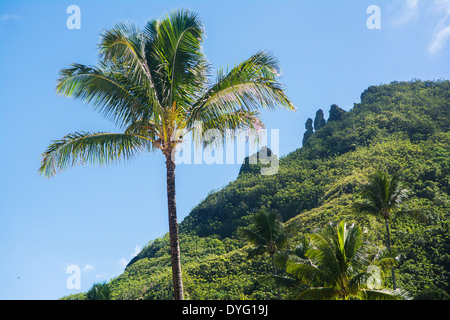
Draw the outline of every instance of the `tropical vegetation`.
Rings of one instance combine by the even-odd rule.
[[[110,300],[111,298],[111,291],[109,286],[110,285],[105,282],[101,283],[97,283],[93,284],[93,285],[86,294],[86,300]]]
[[[275,210],[268,210],[264,208],[262,210],[256,213],[252,218],[251,224],[247,227],[239,229],[238,233],[250,243],[254,246],[249,252],[247,257],[254,258],[259,255],[268,254],[272,265],[272,272],[275,277],[277,274],[277,267],[275,263],[275,255],[281,252],[287,244],[288,235],[280,216]],[[278,298],[281,299],[279,288],[278,290]]]
[[[322,248],[315,235],[326,231],[331,222],[334,227],[345,221],[347,230],[354,224],[364,236],[364,250],[357,254],[365,256],[366,265],[353,266],[344,283],[355,283],[359,272],[376,270],[377,261],[385,257],[396,261],[380,267],[380,277],[369,277],[371,281],[360,281],[360,286],[348,288],[346,298],[359,299],[369,298],[361,292],[371,288],[384,292],[392,291],[393,281],[391,269],[394,265],[396,288],[413,299],[449,299],[450,249],[449,215],[450,211],[450,82],[445,80],[431,81],[414,80],[407,82],[397,82],[369,87],[362,93],[360,101],[347,111],[333,105],[326,123],[316,130],[310,127],[308,137],[301,147],[303,126],[299,125],[299,148],[279,159],[279,170],[276,175],[262,176],[257,169],[261,164],[244,164],[236,179],[220,190],[213,191],[200,202],[179,225],[185,296],[191,299],[277,299],[279,287],[282,299],[296,299],[304,288],[338,288],[333,281],[313,281],[299,271],[295,263],[309,261],[321,269],[326,265],[312,251],[307,254],[312,245],[318,250]],[[171,279],[169,234],[149,242],[139,254],[130,261],[123,273],[109,281],[112,299],[171,299],[173,290]],[[254,217],[263,210],[277,212],[287,233],[287,241],[274,257],[278,272],[275,278],[270,255],[266,253],[248,259],[248,255],[260,245],[248,241],[238,230],[254,226]],[[386,175],[385,183],[397,175],[401,191],[406,189],[408,196],[396,201],[388,215],[391,255],[388,249],[386,221],[382,214],[361,214],[359,206],[373,204],[364,189],[379,170]],[[63,299],[84,299],[86,294],[80,293]],[[341,299],[343,295],[337,294],[334,298]]]
[[[358,209],[362,212],[367,212],[375,215],[379,214],[384,220],[386,228],[386,246],[390,254],[391,252],[391,241],[389,227],[389,222],[393,213],[393,210],[397,208],[406,197],[406,189],[403,189],[400,183],[399,176],[395,175],[390,177],[384,172],[378,171],[370,176],[368,183],[363,186],[361,193],[366,202],[358,205]],[[392,267],[392,275],[393,289],[396,290],[396,283],[394,269]]]
[[[381,285],[382,270],[395,265],[395,259],[378,252],[371,252],[365,241],[365,235],[361,228],[354,224],[348,227],[344,220],[335,225],[329,225],[321,231],[310,235],[310,243],[305,247],[306,251],[300,257],[297,253],[287,260],[286,272],[293,275],[301,282],[295,299],[318,299],[322,300],[337,299],[348,300],[346,299],[392,300],[409,298],[407,293],[400,290],[394,291],[376,289]]]

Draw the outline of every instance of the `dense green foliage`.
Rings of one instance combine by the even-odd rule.
[[[253,248],[238,236],[237,229],[249,225],[254,214],[262,208],[274,209],[280,214],[291,235],[288,240],[288,247],[293,248],[307,235],[325,227],[330,222],[357,222],[362,229],[367,231],[367,239],[374,248],[383,249],[386,243],[384,219],[375,216],[358,213],[354,204],[362,201],[360,194],[362,184],[377,170],[398,174],[410,197],[400,204],[390,224],[392,250],[398,258],[398,265],[395,269],[397,287],[405,290],[417,299],[446,298],[449,292],[450,256],[449,223],[450,199],[450,81],[411,81],[369,87],[361,96],[361,100],[349,112],[342,112],[311,135],[304,146],[281,158],[277,175],[262,176],[255,169],[243,172],[223,189],[209,194],[180,224],[181,253],[186,297],[193,299],[275,299],[278,291],[271,280],[271,267],[268,256],[248,260],[247,253]],[[168,235],[150,243],[129,264],[124,273],[110,282],[112,299],[165,299],[171,297],[170,259]],[[389,272],[383,280],[383,288],[393,287]],[[282,298],[292,297],[286,288],[282,293]]]
[[[110,300],[111,298],[111,292],[109,284],[105,282],[101,283],[95,283],[87,293],[86,295],[86,299],[89,300]]]
[[[323,229],[310,235],[304,247],[303,255],[294,255],[287,259],[286,271],[296,277],[299,281],[297,299],[318,300],[341,299],[388,300],[405,299],[409,298],[404,291],[381,290],[382,276],[385,270],[397,264],[394,257],[387,255],[383,252],[371,250],[370,244],[365,241],[366,234],[358,225],[354,224],[347,226],[344,220],[335,225],[330,224]]]

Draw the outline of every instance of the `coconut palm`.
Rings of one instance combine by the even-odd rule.
[[[297,278],[301,283],[300,292],[296,298],[301,299],[348,299],[352,298],[369,299],[400,299],[406,297],[405,293],[399,290],[395,291],[381,290],[367,284],[372,278],[381,276],[382,271],[395,263],[395,258],[383,255],[372,255],[368,249],[362,230],[354,224],[348,227],[344,221],[334,225],[330,224],[320,232],[310,235],[310,244],[301,246],[308,251],[301,250],[301,255],[288,258],[286,271]],[[373,269],[379,270],[380,274],[372,274]],[[375,282],[379,283],[381,278],[376,278]]]
[[[287,242],[287,235],[286,230],[278,213],[273,210],[269,210],[264,208],[253,215],[251,224],[247,227],[239,229],[239,234],[252,244],[253,248],[249,252],[249,258],[268,253],[271,259],[273,273],[276,274],[276,268],[274,258],[275,253],[284,248]]]
[[[138,153],[160,150],[166,158],[168,208],[172,271],[175,299],[183,299],[183,295],[175,195],[175,167],[174,156],[182,142],[192,133],[195,141],[203,144],[202,135],[209,130],[216,130],[214,142],[219,143],[226,138],[227,129],[245,129],[250,130],[262,127],[260,110],[272,110],[280,106],[294,111],[294,107],[278,81],[278,63],[271,53],[260,51],[227,71],[220,69],[215,80],[211,79],[211,68],[202,51],[204,29],[197,15],[186,10],[179,10],[166,15],[162,20],[152,19],[141,28],[131,23],[119,23],[101,34],[99,47],[100,53],[97,67],[75,64],[68,68],[61,70],[56,89],[59,94],[86,102],[107,119],[112,121],[121,129],[121,133],[101,132],[77,132],[68,134],[59,140],[53,141],[43,154],[40,173],[49,177],[68,167],[85,163],[98,164],[116,163],[122,160],[128,160]]]
[[[366,202],[358,205],[358,209],[360,212],[364,212],[376,215],[381,217],[385,220],[386,234],[386,243],[389,253],[391,253],[391,241],[389,223],[395,210],[407,196],[406,189],[403,188],[398,175],[394,175],[390,177],[387,173],[381,171],[377,171],[369,177],[368,183],[362,186],[361,195]],[[391,271],[392,275],[393,289],[396,290],[396,279],[393,267]]]
[[[250,258],[267,253],[271,260],[273,275],[277,276],[277,270],[275,262],[275,254],[284,248],[287,243],[287,232],[278,213],[274,210],[263,208],[254,215],[251,223],[248,227],[239,229],[239,234],[253,245],[253,247],[249,252],[248,257]],[[280,300],[280,292],[278,289],[278,297]]]
[[[293,249],[287,248],[281,250],[276,254],[275,259],[275,264],[286,271],[288,262],[292,264],[294,261],[298,263],[298,262],[309,263],[306,253],[311,248],[311,244],[307,236],[302,236],[299,242]],[[292,292],[288,295],[295,298],[298,295],[295,293],[303,290],[308,287],[302,283],[301,278],[292,277],[285,273],[280,275],[274,275],[273,278],[278,288],[283,287],[287,289]]]

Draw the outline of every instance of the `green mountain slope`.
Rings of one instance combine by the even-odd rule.
[[[191,299],[270,299],[276,297],[276,292],[267,277],[271,269],[267,257],[250,260],[246,259],[247,244],[237,236],[237,228],[247,225],[253,213],[264,207],[276,209],[295,234],[290,240],[291,247],[305,234],[321,228],[331,221],[358,222],[367,229],[370,242],[377,246],[384,246],[384,223],[374,217],[355,213],[354,203],[359,200],[358,190],[368,175],[378,169],[392,173],[397,172],[409,190],[409,200],[403,203],[399,213],[392,222],[391,236],[393,249],[398,255],[400,263],[396,269],[397,285],[415,295],[428,290],[440,289],[449,292],[450,250],[449,230],[450,190],[450,81],[411,81],[370,87],[362,93],[360,102],[347,112],[334,105],[330,108],[330,116],[325,124],[319,111],[314,132],[310,120],[304,140],[304,146],[280,159],[279,174],[268,176],[259,175],[258,165],[245,165],[237,178],[221,190],[210,194],[180,223],[181,250],[186,296]],[[129,264],[124,273],[110,281],[113,299],[168,299],[172,296],[168,236],[150,242]],[[384,284],[389,285],[391,280],[387,275]],[[298,137],[300,146],[303,137]]]

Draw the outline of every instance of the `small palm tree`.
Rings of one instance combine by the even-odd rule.
[[[287,232],[279,214],[274,210],[270,210],[264,208],[253,215],[252,223],[248,227],[239,229],[239,234],[254,246],[249,252],[248,258],[250,258],[267,253],[271,260],[273,275],[277,276],[277,269],[275,261],[275,254],[283,249],[287,243]],[[278,297],[280,300],[280,292],[278,289]]]
[[[88,300],[110,300],[111,298],[111,293],[109,285],[105,282],[101,283],[95,283],[87,293],[86,298]]]
[[[388,257],[371,257],[365,242],[364,235],[360,228],[354,224],[349,227],[343,221],[335,225],[331,224],[321,232],[310,235],[310,244],[302,247],[308,251],[301,250],[301,256],[290,258],[287,262],[287,272],[295,276],[303,284],[300,292],[297,296],[298,299],[347,299],[351,298],[374,299],[399,299],[405,296],[404,292],[370,289],[367,285],[367,280],[374,276],[370,271],[370,266],[377,266],[381,271],[395,263],[395,259]]]
[[[150,20],[142,29],[131,23],[121,23],[101,34],[99,63],[94,67],[74,63],[70,68],[61,70],[56,90],[59,94],[81,100],[89,104],[108,119],[113,121],[122,129],[122,133],[100,132],[78,132],[69,134],[51,144],[44,153],[39,172],[49,177],[70,166],[87,163],[98,164],[114,163],[131,158],[141,152],[161,151],[166,158],[168,208],[172,271],[175,299],[183,299],[183,291],[177,221],[175,189],[175,168],[174,155],[188,135],[195,134],[194,141],[199,141],[203,146],[202,135],[208,130],[215,130],[217,143],[226,138],[228,129],[259,129],[262,125],[260,110],[274,110],[278,105],[294,111],[294,107],[278,81],[278,63],[274,56],[264,51],[260,51],[237,65],[227,72],[219,69],[216,81],[210,79],[211,68],[202,51],[204,29],[197,15],[184,9],[173,12],[162,20]]]
[[[309,249],[311,249],[311,244],[307,236],[302,236],[300,242],[292,249],[284,249],[277,253],[275,260],[276,265],[285,270],[287,269],[288,261],[291,266],[295,262],[309,263],[309,259],[305,256]],[[278,287],[282,287],[286,288],[291,292],[291,296],[295,297],[297,296],[296,292],[299,292],[307,288],[303,282],[302,284],[301,278],[292,277],[286,273],[281,275],[274,275],[273,277]]]
[[[390,177],[387,173],[381,171],[377,171],[369,177],[368,183],[362,186],[361,195],[365,202],[361,204],[358,204],[358,211],[369,213],[383,218],[385,222],[386,232],[386,243],[389,253],[391,253],[391,241],[389,223],[395,210],[407,196],[406,189],[403,188],[398,175],[394,175]],[[392,267],[391,274],[392,272],[393,289],[396,290],[396,280],[394,270]]]

